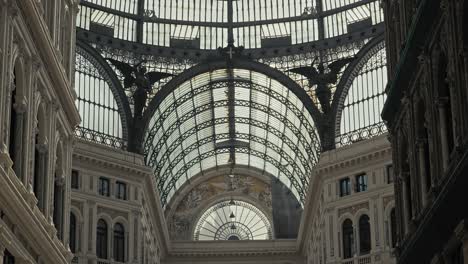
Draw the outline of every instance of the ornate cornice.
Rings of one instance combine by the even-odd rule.
[[[237,241],[241,243],[230,241],[209,241],[172,242],[172,248],[169,253],[169,257],[234,257],[283,256],[300,256],[299,252],[297,249],[297,240],[280,241],[278,240],[270,240],[266,241]]]
[[[336,171],[345,170],[352,166],[358,166],[361,164],[365,164],[375,160],[381,159],[387,157],[391,157],[392,151],[390,144],[383,148],[369,150],[364,153],[360,155],[355,155],[350,157],[346,157],[340,160],[327,162],[323,164],[319,163],[315,171],[318,174],[335,172]]]
[[[151,169],[143,164],[143,157],[136,154],[118,150],[95,143],[86,141],[81,139],[76,139],[76,145],[74,146],[73,159],[79,161],[90,163],[105,169],[113,169],[122,172],[126,172],[141,176],[151,175],[152,173]]]

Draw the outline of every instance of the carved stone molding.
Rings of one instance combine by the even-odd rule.
[[[340,217],[345,214],[348,213],[352,215],[355,215],[358,211],[362,209],[366,209],[369,210],[369,202],[365,202],[358,204],[344,208],[342,208],[338,209],[338,217]]]
[[[383,207],[386,208],[388,204],[395,200],[394,196],[393,195],[391,196],[387,196],[383,197]]]

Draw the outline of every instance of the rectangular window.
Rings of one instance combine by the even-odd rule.
[[[122,182],[116,182],[116,195],[117,199],[127,200],[126,189],[126,184]]]
[[[71,188],[74,189],[79,189],[79,175],[78,171],[74,170],[72,170],[71,179]]]
[[[351,189],[350,180],[349,178],[345,178],[340,180],[340,194],[341,198],[343,196],[350,195],[351,193]]]
[[[101,177],[100,179],[99,177],[99,182],[98,191],[100,195],[105,196],[110,196],[110,188],[109,179]]]
[[[390,165],[386,166],[387,182],[389,184],[394,182],[393,179],[394,175],[393,166],[391,163]]]
[[[368,187],[367,176],[366,174],[361,174],[356,176],[356,192],[361,192],[366,191]]]

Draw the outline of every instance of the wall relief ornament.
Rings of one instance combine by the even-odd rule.
[[[209,205],[204,203],[226,193],[230,193],[235,196],[246,196],[250,199],[256,201],[269,211],[271,215],[272,205],[271,189],[270,185],[254,177],[241,175],[237,175],[231,180],[229,177],[221,176],[214,177],[203,182],[191,189],[174,207],[175,208],[172,212],[168,212],[168,228],[172,240],[190,240],[193,236],[190,232],[195,224],[198,216],[201,215],[202,211],[208,209]]]

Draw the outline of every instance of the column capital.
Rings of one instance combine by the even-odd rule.
[[[27,101],[25,97],[23,96],[19,97],[17,97],[16,100],[15,104],[13,106],[16,112],[19,114],[25,113],[27,109]]]
[[[39,153],[43,154],[47,152],[48,150],[48,145],[45,141],[45,143],[38,143],[36,144],[36,148],[39,152]]]

